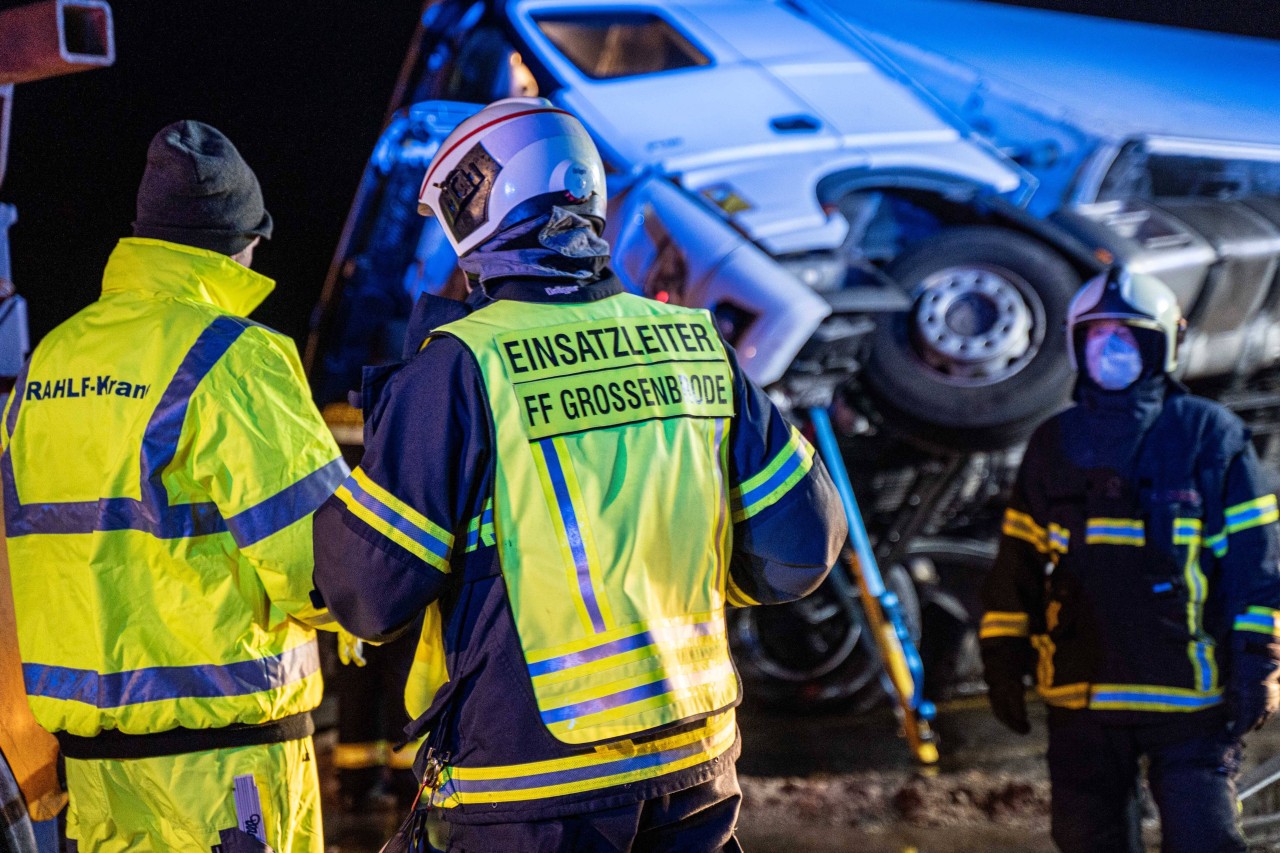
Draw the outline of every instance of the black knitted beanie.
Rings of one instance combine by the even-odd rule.
[[[137,195],[137,219],[133,224],[134,236],[164,240],[233,255],[239,253],[257,236],[270,239],[273,223],[264,206],[259,181],[229,139],[218,130],[199,121],[183,120],[159,130],[149,145],[145,170]]]

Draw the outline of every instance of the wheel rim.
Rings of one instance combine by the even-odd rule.
[[[914,306],[909,318],[912,346],[922,362],[949,384],[961,386],[988,386],[1004,381],[1021,371],[1036,355],[1044,338],[1044,306],[1033,288],[1021,277],[1006,269],[990,266],[966,265],[944,268],[925,277],[916,288]]]

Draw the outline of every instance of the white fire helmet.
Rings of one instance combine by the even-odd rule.
[[[596,222],[598,233],[603,230],[607,197],[603,164],[592,139],[577,118],[542,98],[508,98],[494,102],[458,125],[441,144],[428,168],[419,193],[418,209],[421,214],[437,216],[451,245],[460,258],[504,229],[549,212],[555,206],[569,209]]]
[[[1084,283],[1073,299],[1068,310],[1067,331],[1068,353],[1073,370],[1080,370],[1077,355],[1077,330],[1093,321],[1111,319],[1133,327],[1152,330],[1160,334],[1164,343],[1163,372],[1172,373],[1177,366],[1178,348],[1184,334],[1186,325],[1174,294],[1159,278],[1148,274],[1129,272],[1122,267],[1113,267]]]

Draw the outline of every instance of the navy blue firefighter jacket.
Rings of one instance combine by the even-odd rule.
[[[986,582],[980,638],[988,683],[1010,682],[1034,672],[1039,694],[1050,707],[1088,711],[1102,721],[1118,725],[1221,717],[1235,677],[1257,680],[1271,667],[1272,643],[1280,625],[1280,515],[1243,422],[1227,410],[1158,375],[1147,378],[1126,394],[1107,393],[1082,384],[1076,405],[1045,422],[1029,441],[1005,516],[998,558]]]
[[[438,335],[418,351],[432,330],[494,300],[565,302],[608,299],[622,292],[618,280],[610,275],[582,288],[547,288],[545,282],[509,279],[475,291],[466,305],[426,296],[416,307],[406,339],[406,362],[365,372],[365,456],[350,480],[376,514],[353,512],[349,501],[333,496],[315,516],[316,585],[331,613],[354,634],[372,640],[389,638],[428,612],[413,681],[434,670],[442,684],[411,731],[434,730],[427,743],[441,742],[458,777],[445,782],[438,799],[450,821],[475,823],[532,820],[604,809],[661,796],[731,772],[740,747],[730,708],[714,738],[705,719],[616,744],[573,746],[554,739],[540,718],[504,584],[492,526],[495,450],[492,418],[476,359],[458,339]],[[734,524],[729,602],[733,604],[774,603],[798,599],[815,589],[833,564],[847,533],[837,494],[820,460],[815,457],[809,471],[772,505]],[[729,433],[729,477],[734,485],[762,472],[782,454],[794,451],[793,431],[767,396],[743,376],[730,352],[736,411]],[[391,528],[412,517],[450,534],[452,546],[435,555],[407,550]],[[444,651],[443,672],[432,642],[433,625]],[[653,471],[654,478],[680,478],[680,471]]]

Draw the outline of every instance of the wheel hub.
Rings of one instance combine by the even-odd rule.
[[[1029,286],[1009,271],[975,267],[952,267],[935,272],[920,283],[912,317],[913,335],[923,361],[955,383],[985,385],[1001,381],[1019,370],[1035,353],[1036,312],[1028,300]]]

